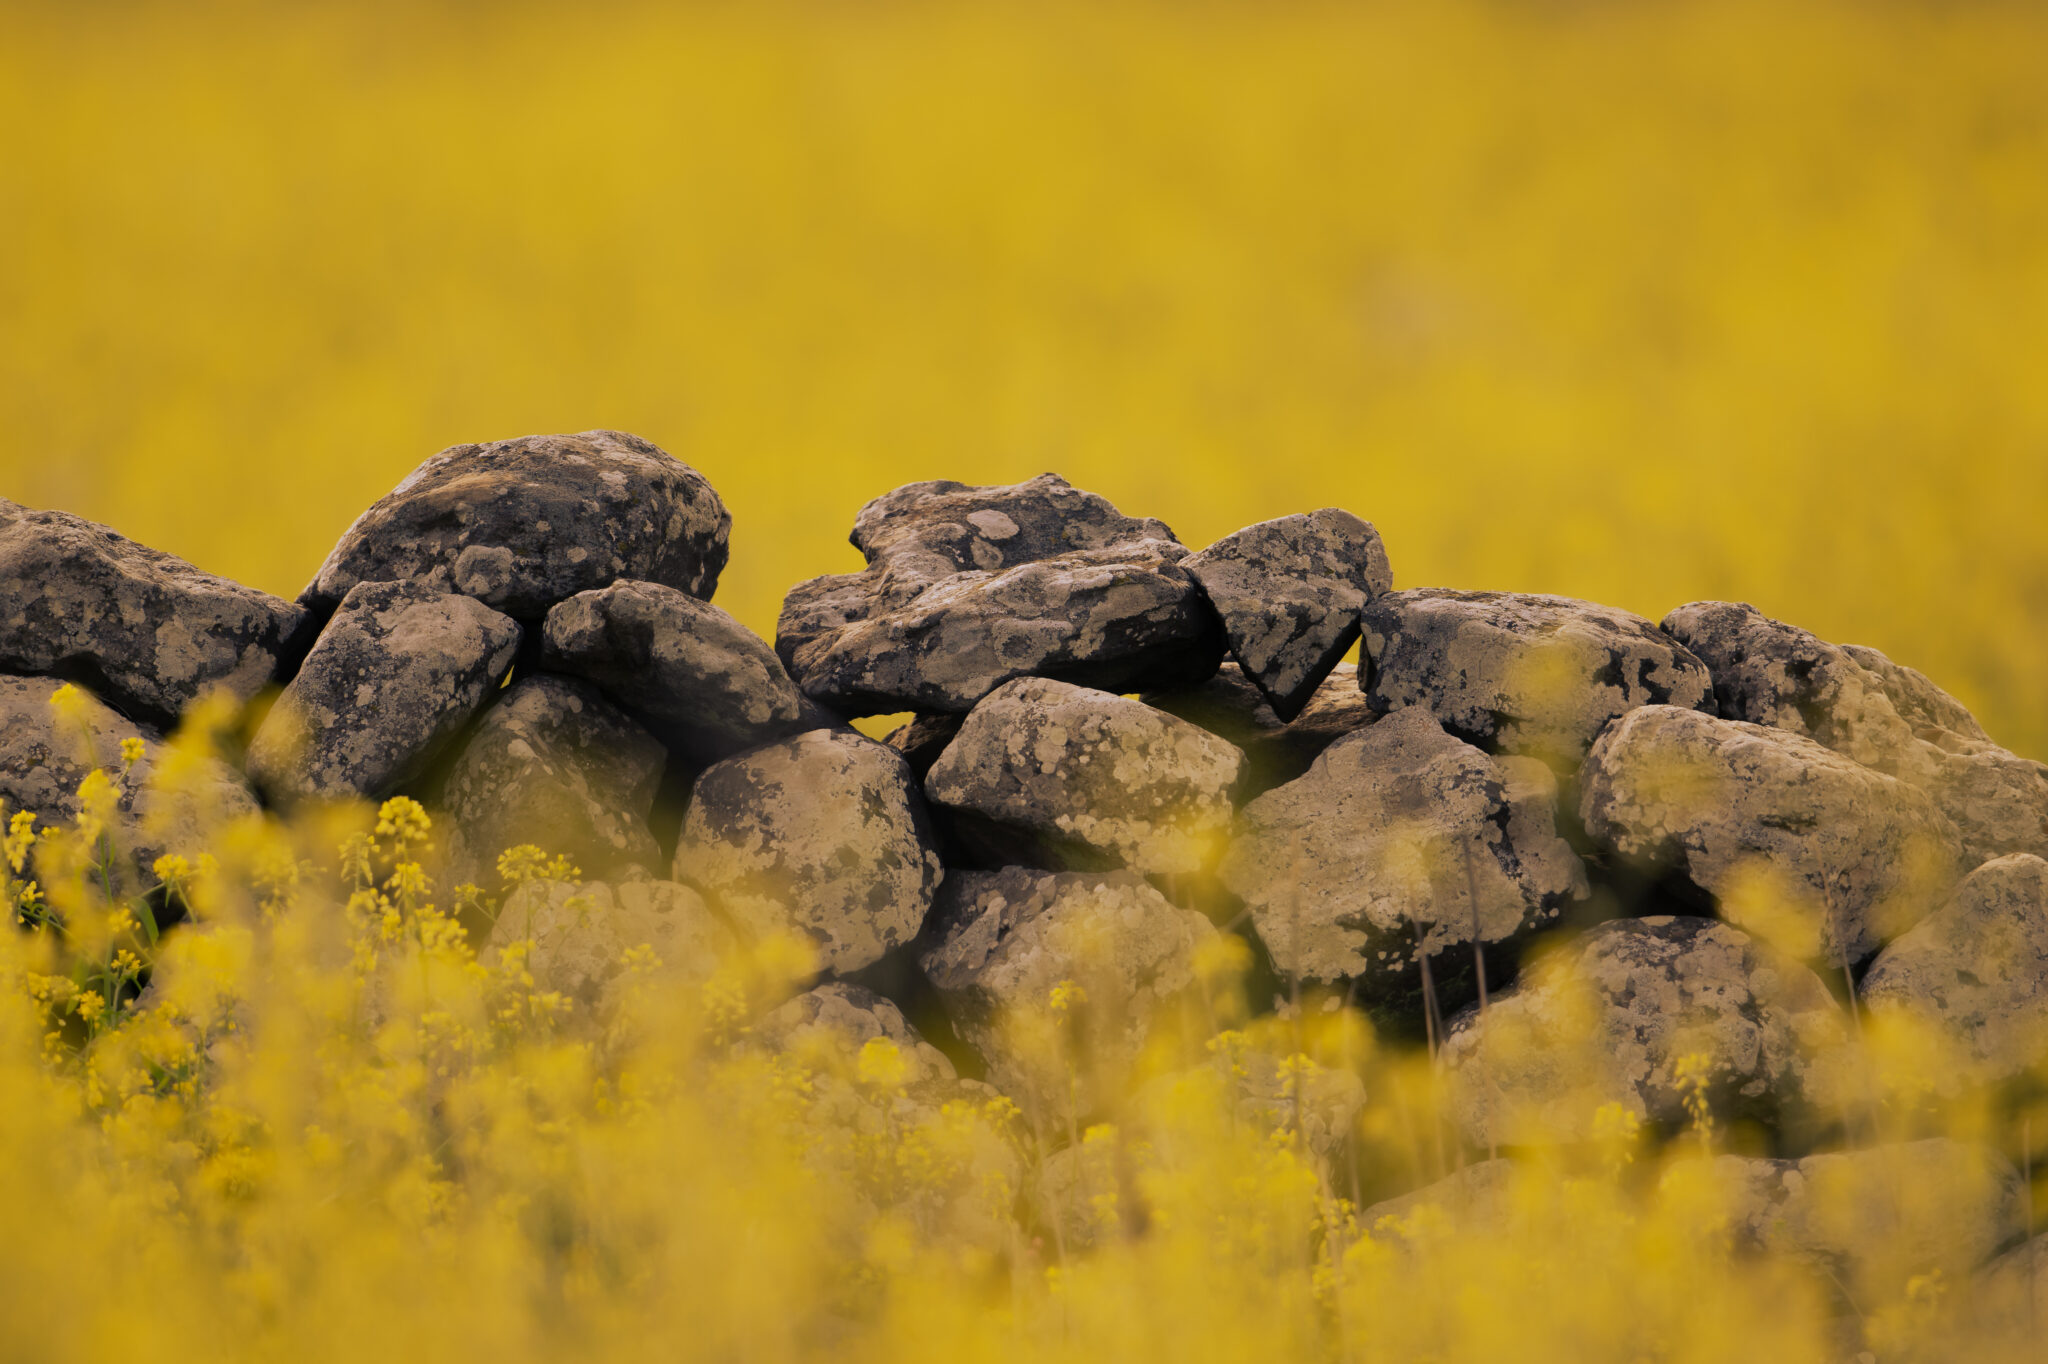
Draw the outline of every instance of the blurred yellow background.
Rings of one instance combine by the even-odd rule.
[[[1008,481],[1051,468],[1200,544],[1253,519],[1339,503],[1379,524],[1400,583],[1565,591],[1656,615],[1689,598],[1739,596],[1833,638],[1873,644],[1934,674],[2022,752],[2048,751],[2048,6],[1910,3],[1494,3],[0,5],[0,495],[75,510],[225,574],[295,593],[348,521],[423,457],[452,442],[607,425],[639,432],[707,472],[735,512],[734,562],[718,599],[765,634],[788,583],[859,564],[843,538],[862,500],[912,478]]]

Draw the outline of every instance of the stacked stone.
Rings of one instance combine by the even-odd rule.
[[[1953,1039],[1952,1083],[1999,1083],[2048,1057],[2048,768],[2000,749],[1952,696],[1873,650],[1831,644],[1738,603],[1694,602],[1657,623],[1595,603],[1534,594],[1395,588],[1374,527],[1337,508],[1265,521],[1192,553],[1170,531],[1048,474],[1013,486],[912,483],[862,507],[851,533],[867,567],[792,588],[771,647],[713,604],[731,519],[707,480],[643,439],[600,431],[460,446],[432,457],[351,527],[296,604],[245,589],[70,516],[0,504],[0,800],[62,819],[84,765],[45,704],[62,678],[92,693],[84,724],[102,750],[139,736],[152,763],[166,725],[210,689],[244,700],[278,689],[238,771],[209,772],[213,810],[417,794],[446,818],[448,875],[492,885],[498,853],[526,842],[572,858],[587,886],[526,885],[504,906],[495,932],[535,939],[534,969],[597,1007],[625,949],[649,942],[687,979],[778,933],[809,940],[823,982],[796,1011],[904,1041],[937,1095],[967,1083],[906,1021],[937,1001],[946,1035],[1050,1135],[1115,1106],[1111,1065],[1070,1084],[1003,1023],[1055,1001],[1098,1057],[1133,1059],[1159,1030],[1210,1027],[1192,1001],[1225,924],[1251,937],[1282,992],[1317,986],[1438,1043],[1456,1121],[1474,1152],[1583,1138],[1603,1102],[1655,1127],[1685,1118],[1680,1058],[1705,1058],[1713,1107],[1805,1150],[1832,1137],[1850,990]],[[1327,1156],[1358,1106],[1346,1092],[1324,1125]],[[848,722],[909,713],[882,742]]]

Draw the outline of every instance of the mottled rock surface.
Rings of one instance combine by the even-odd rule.
[[[1456,1020],[1444,1045],[1452,1114],[1468,1141],[1477,1146],[1519,1146],[1589,1138],[1597,1109],[1614,1101],[1642,1120],[1677,1126],[1685,1121],[1685,1092],[1675,1071],[1680,1058],[1703,1055],[1710,1064],[1708,1098],[1721,1121],[1735,1116],[1775,1123],[1840,1099],[1840,1048],[1846,1039],[1846,1016],[1816,974],[1729,925],[1701,918],[1655,917],[1609,921],[1540,959],[1514,986]]]
[[[1677,1180],[1705,1182],[1727,1211],[1736,1245],[1823,1266],[1850,1290],[1900,1291],[1909,1277],[1939,1270],[1952,1279],[1963,1278],[2024,1228],[2020,1175],[2000,1154],[1982,1147],[1943,1138],[1876,1146],[1849,1152],[1813,1155],[1797,1161],[1728,1155],[1706,1162],[1681,1162],[1665,1173],[1666,1186]]]
[[[1961,1083],[1992,1083],[2013,1078],[2048,1060],[2048,861],[2025,853],[1992,860],[1970,872],[1946,904],[1894,941],[1878,956],[1860,985],[1872,1013],[1897,1011],[1933,1029],[1952,1049],[1934,1079],[1945,1088]]]
[[[655,732],[672,749],[701,765],[713,762],[797,729],[801,715],[800,696],[772,648],[724,611],[673,587],[628,579],[579,594],[552,607],[545,621],[542,666],[592,680]]]
[[[210,573],[66,512],[31,510],[0,497],[0,668],[16,673],[57,675],[85,684],[108,703],[149,722],[168,726],[203,692],[218,686],[245,700],[270,683],[304,625],[305,613],[295,605]]]
[[[370,582],[352,589],[259,729],[248,756],[252,775],[274,799],[382,797],[417,775],[493,695],[509,669],[522,633],[517,623],[468,596],[449,594],[419,582]]]
[[[781,740],[715,764],[702,774],[693,791],[674,861],[675,878],[700,886],[735,925],[755,938],[778,931],[801,932],[817,944],[825,969],[842,973],[861,969],[918,934],[942,874],[923,803],[900,754],[851,732],[819,730]]]
[[[1625,611],[1564,597],[1515,593],[1414,589],[1380,596],[1364,608],[1363,682],[1374,710],[1384,713],[1407,707],[1424,707],[1452,734],[1491,752],[1540,757],[1565,775],[1575,768],[1607,722],[1639,706],[1657,704],[1710,708],[1711,684],[1706,667],[1649,621]]]
[[[1132,699],[1044,678],[1022,678],[1000,687],[977,706],[927,774],[924,791],[933,803],[974,814],[1021,835],[1033,860],[1057,867],[1098,870],[1129,868],[1148,873],[1193,873],[1211,865],[1222,847],[1232,816],[1232,795],[1244,771],[1242,752],[1201,728]]]
[[[1610,854],[1631,862],[1674,867],[1715,898],[1722,917],[1751,929],[1795,956],[1835,964],[1863,959],[1939,905],[1955,881],[1960,846],[1954,827],[1921,791],[1784,730],[1714,717],[1688,709],[1658,705],[1635,710],[1618,720],[1597,742],[1582,772],[1581,816],[1588,834]]]
[[[1359,612],[1375,597],[1392,589],[1392,576],[1384,546],[1373,526],[1347,511],[1327,508],[1256,524],[1229,535],[1183,561],[1221,617],[1233,654],[1282,722],[1294,720],[1314,696],[1320,684],[1359,636]]]
[[[486,942],[485,959],[501,956],[513,944],[532,940],[524,962],[538,990],[560,992],[585,1014],[602,1013],[628,972],[627,952],[650,947],[657,959],[640,965],[664,985],[708,979],[735,949],[732,935],[695,890],[674,882],[640,879],[614,883],[535,880],[522,884],[504,901]]]
[[[1787,730],[1926,791],[1957,826],[1969,865],[2015,851],[2048,856],[2048,766],[2017,756],[1991,742],[1967,709],[1920,673],[1865,647],[1833,645],[1806,631],[1768,617],[1746,603],[1696,602],[1676,609],[1664,619],[1663,628],[1705,661],[1713,676],[1716,702],[1722,716]]]
[[[990,1080],[1051,1130],[1064,1130],[1069,1120],[1092,1112],[1109,1099],[1155,1027],[1183,1025],[1176,1013],[1196,980],[1195,955],[1216,933],[1202,914],[1176,907],[1136,873],[1052,873],[1013,867],[994,873],[949,873],[934,912],[932,943],[919,960],[959,1032],[988,1062]],[[1077,1034],[1086,1063],[1074,1077],[1061,1038]]]
[[[849,1048],[855,1052],[878,1039],[893,1045],[902,1064],[902,1083],[911,1086],[958,1079],[954,1064],[921,1037],[894,1003],[865,987],[844,982],[827,982],[792,998],[769,1012],[753,1026],[750,1042],[808,1062],[813,1070],[829,1069],[839,1053]]]
[[[255,799],[234,769],[214,759],[180,765],[174,779],[160,773],[165,745],[158,731],[123,717],[81,690],[66,717],[49,704],[63,683],[55,678],[0,676],[0,827],[19,810],[34,812],[38,829],[71,824],[82,809],[76,792],[95,766],[120,780],[112,839],[144,874],[163,853],[181,853],[194,861],[209,848],[216,822],[255,812]],[[123,775],[122,741],[140,738],[144,755]]]
[[[957,734],[966,716],[955,714],[934,713],[914,716],[887,735],[882,741],[903,755],[914,776],[922,783],[932,766]]]
[[[1196,688],[1144,694],[1143,702],[1194,723],[1240,748],[1247,755],[1248,774],[1239,796],[1244,800],[1303,775],[1318,754],[1336,740],[1378,719],[1360,688],[1355,665],[1340,662],[1326,677],[1294,720],[1283,722],[1236,663],[1224,663],[1213,677]]]
[[[1188,554],[1162,522],[1124,517],[1108,502],[1049,474],[1010,486],[975,487],[948,481],[909,484],[865,505],[850,537],[869,562],[863,573],[817,578],[790,591],[777,626],[776,649],[805,694],[848,716],[909,710],[962,713],[1013,677],[1040,675],[1119,692],[1198,682],[1220,662],[1224,640],[1213,610],[1180,562]]]
[[[496,860],[507,848],[534,844],[550,855],[567,855],[586,877],[601,881],[635,867],[651,872],[661,863],[661,851],[647,823],[667,759],[659,742],[584,681],[549,675],[532,675],[508,688],[470,735],[442,784],[441,802],[455,823],[452,860],[463,878],[494,885]]]
[[[538,623],[555,603],[623,577],[657,583],[709,600],[726,561],[730,516],[708,482],[693,469],[636,435],[600,430],[571,435],[540,435],[450,448],[426,460],[348,529],[299,600],[319,612],[332,608],[359,582],[423,579],[444,591],[469,595],[518,620]]]
[[[1387,997],[1413,989],[1419,952],[1435,954],[1475,938],[1486,944],[1515,942],[1554,918],[1565,904],[1588,893],[1583,867],[1555,829],[1557,782],[1541,763],[1525,758],[1494,759],[1444,732],[1423,708],[1400,711],[1329,746],[1302,777],[1247,804],[1220,873],[1226,886],[1246,903],[1277,968],[1313,981],[1358,981],[1362,998]]]

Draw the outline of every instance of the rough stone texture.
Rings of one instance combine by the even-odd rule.
[[[796,730],[802,717],[799,694],[770,646],[722,610],[677,589],[655,583],[627,580],[578,594],[549,610],[544,628],[543,667],[591,679],[654,731],[669,747],[698,764],[707,764]]]
[[[126,719],[81,690],[75,723],[61,718],[49,701],[63,684],[56,678],[0,676],[0,827],[20,809],[38,815],[37,828],[71,824],[81,811],[77,789],[96,765],[114,777],[122,772],[121,743],[130,737],[143,740],[144,754],[122,780],[113,839],[145,874],[160,854],[176,852],[195,860],[209,848],[217,822],[255,812],[255,799],[240,777],[224,763],[206,758],[173,780],[159,774],[164,742],[158,731]]]
[[[1375,597],[1392,589],[1392,573],[1380,537],[1371,525],[1347,511],[1329,508],[1256,524],[1228,536],[1182,561],[1219,613],[1236,659],[1283,723],[1299,715],[1331,669],[1358,638],[1360,610]]]
[[[1228,833],[1234,791],[1244,771],[1244,756],[1236,747],[1185,721],[1134,700],[1045,678],[1022,678],[1000,687],[975,708],[925,778],[926,795],[936,804],[963,810],[1023,835],[1037,855],[1031,860],[1085,870],[1128,868],[1150,873],[1194,873],[1212,865]]]
[[[994,873],[949,873],[934,913],[932,941],[919,960],[960,1033],[988,1062],[990,1079],[1048,1131],[1062,1131],[1112,1099],[1130,1065],[1156,1027],[1181,1027],[1176,1011],[1195,982],[1194,956],[1216,933],[1202,914],[1176,907],[1136,873],[1053,873],[1013,867]],[[1085,1064],[1074,1073],[1060,1039],[1078,1033]],[[1054,1002],[1055,986],[1076,984],[1081,992],[1062,1007]]]
[[[1665,1181],[1702,1181],[1718,1196],[1739,1246],[1823,1266],[1850,1290],[1899,1291],[1909,1276],[1940,1270],[1952,1279],[1963,1278],[2024,1228],[2020,1174],[1997,1152],[1949,1139],[1940,1138],[1809,1156],[1798,1161],[1735,1156],[1679,1163],[1666,1172]]]
[[[603,1014],[625,974],[625,954],[638,947],[651,947],[659,963],[653,970],[664,983],[707,980],[736,948],[730,932],[692,888],[672,882],[643,879],[614,882],[527,881],[506,898],[485,944],[487,960],[526,938],[533,944],[525,962],[538,990],[560,992],[587,1015]]]
[[[1524,1146],[1591,1137],[1594,1112],[1604,1103],[1617,1102],[1641,1119],[1676,1126],[1685,1123],[1684,1095],[1674,1075],[1680,1057],[1704,1054],[1712,1064],[1709,1100],[1719,1120],[1752,1117],[1770,1124],[1839,1101],[1845,1015],[1816,974],[1728,925],[1701,918],[1658,917],[1608,922],[1544,957],[1484,1011],[1470,1010],[1451,1027],[1442,1055],[1449,1071],[1451,1112],[1467,1140],[1475,1146]]]
[[[376,582],[360,584],[348,595],[261,726],[248,755],[252,775],[273,798],[378,798],[415,776],[491,697],[510,667],[522,633],[517,623],[467,596],[447,594],[423,583]]]
[[[915,716],[889,733],[882,741],[903,755],[914,776],[922,783],[932,766],[958,733],[966,717],[955,714],[934,713]]]
[[[1969,873],[1946,904],[1898,938],[1879,955],[1861,983],[1864,1000],[1874,1013],[1897,1011],[1933,1029],[1953,1048],[1933,1078],[1946,1089],[1962,1083],[1994,1083],[2018,1076],[2048,1060],[2048,862],[2029,854],[2014,854],[1988,862]]]
[[[1147,704],[1194,723],[1245,751],[1249,771],[1240,795],[1244,800],[1303,775],[1318,754],[1336,740],[1377,720],[1359,685],[1355,665],[1340,662],[1327,676],[1295,719],[1284,723],[1236,663],[1224,663],[1210,680],[1195,688],[1145,694],[1141,699]]]
[[[1515,1214],[1511,1193],[1517,1170],[1511,1161],[1497,1158],[1477,1162],[1422,1188],[1368,1206],[1358,1217],[1358,1226],[1375,1239],[1388,1240],[1426,1232],[1431,1224],[1442,1223],[1468,1233],[1506,1228]]]
[[[1541,763],[1525,758],[1494,759],[1444,732],[1423,708],[1394,714],[1327,747],[1305,776],[1254,800],[1244,810],[1220,875],[1228,889],[1244,900],[1278,970],[1314,981],[1358,981],[1362,998],[1386,998],[1413,988],[1418,952],[1436,954],[1475,937],[1487,944],[1515,942],[1555,917],[1564,904],[1588,894],[1583,866],[1555,830],[1557,782]]]
[[[918,934],[942,873],[923,804],[903,759],[889,748],[850,732],[820,730],[782,740],[712,765],[696,782],[675,857],[675,878],[699,885],[740,930],[756,937],[779,931],[801,932],[817,942],[825,969],[842,973],[858,970]]]
[[[88,686],[107,702],[150,722],[168,726],[203,692],[218,686],[245,700],[270,683],[304,624],[306,614],[295,605],[215,575],[66,512],[31,510],[0,497],[0,668],[17,673],[58,675]]]
[[[2048,766],[2020,757],[1992,743],[1967,709],[1921,674],[1865,647],[1833,645],[1803,630],[1768,617],[1746,603],[1696,602],[1676,609],[1664,619],[1663,628],[1703,659],[1713,674],[1716,704],[1723,716],[1787,730],[1926,791],[1957,826],[1969,865],[2015,851],[2048,856]]]
[[[1363,682],[1374,710],[1385,713],[1413,705],[1427,709],[1452,734],[1490,751],[1543,758],[1564,775],[1576,767],[1607,722],[1641,705],[1711,706],[1711,684],[1706,667],[1648,621],[1625,611],[1568,598],[1532,594],[1416,589],[1379,596],[1363,610]]]
[[[1716,899],[1721,917],[1748,927],[1794,955],[1833,964],[1860,960],[1915,923],[1941,901],[1955,880],[1959,845],[1954,827],[1922,792],[1789,732],[1666,705],[1636,709],[1616,722],[1595,745],[1582,773],[1581,815],[1588,834],[1609,853],[1634,862],[1674,866]]]
[[[726,561],[730,516],[708,482],[694,470],[638,436],[601,429],[573,435],[537,435],[489,443],[454,446],[426,460],[348,529],[299,600],[315,610],[328,610],[360,582],[424,579],[443,590],[471,596],[521,621],[538,623],[555,603],[623,577],[657,583],[709,600]]]
[[[974,487],[947,481],[908,484],[864,506],[850,538],[869,560],[864,573],[810,579],[789,592],[777,628],[776,649],[806,695],[849,715],[907,711],[965,712],[1000,685],[1019,676],[1043,675],[1118,692],[1196,683],[1213,671],[1224,649],[1216,614],[1180,563],[1187,553],[1162,522],[1123,517],[1110,503],[1049,473],[1015,486]]]
[[[447,772],[440,797],[455,826],[450,859],[461,878],[496,885],[496,861],[507,848],[531,844],[551,855],[567,855],[586,877],[601,881],[636,867],[651,872],[662,858],[648,822],[667,758],[659,742],[587,683],[570,678],[534,674],[514,684],[480,722]]]
[[[751,1043],[808,1062],[813,1070],[829,1069],[839,1051],[859,1049],[878,1038],[894,1045],[904,1065],[904,1083],[911,1086],[958,1079],[954,1064],[916,1032],[895,1004],[866,987],[843,982],[827,982],[792,998],[771,1011],[753,1026]]]

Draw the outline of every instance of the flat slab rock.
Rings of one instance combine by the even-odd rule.
[[[1860,984],[1865,1003],[1875,1015],[1897,1011],[1931,1030],[1950,1050],[1931,1078],[1945,1092],[1963,1084],[1991,1084],[2019,1077],[2048,1062],[2048,862],[2030,854],[2013,854],[1982,864],[1965,877],[1947,903],[1891,943],[1876,959]]]
[[[360,582],[423,579],[444,591],[469,595],[522,622],[539,622],[556,602],[622,578],[660,583],[709,600],[727,559],[730,515],[703,475],[639,436],[598,429],[573,435],[541,435],[452,447],[429,458],[350,526],[299,600],[317,612],[329,611]]]
[[[1545,956],[1482,1012],[1469,1009],[1450,1029],[1441,1054],[1449,1074],[1451,1114],[1473,1146],[1526,1146],[1592,1138],[1595,1112],[1616,1102],[1640,1119],[1682,1128],[1686,1120],[1685,1094],[1675,1075],[1680,1057],[1707,1056],[1711,1069],[1709,1101],[1718,1119],[1751,1118],[1774,1125],[1796,1124],[1816,1108],[1830,1110],[1844,1098],[1841,1048],[1846,1040],[1846,1015],[1814,972],[1727,924],[1700,918],[1661,916],[1610,921]]]
[[[1036,674],[1121,693],[1200,681],[1220,662],[1224,646],[1220,623],[1182,562],[1188,553],[1162,522],[1124,517],[1108,501],[1048,474],[1016,485],[979,487],[944,480],[907,485],[865,505],[850,537],[869,562],[863,573],[810,579],[789,592],[777,628],[776,650],[805,694],[848,716],[904,711],[965,712],[1007,680]]]
[[[920,955],[920,965],[940,995],[957,1030],[987,1060],[990,1080],[1053,1131],[1109,1102],[1113,1088],[1157,1027],[1180,1026],[1173,1014],[1196,983],[1195,955],[1216,933],[1202,914],[1175,906],[1135,872],[1065,873],[1010,867],[998,872],[950,872],[933,913],[932,944]],[[1057,1054],[1034,1040],[1045,1026],[1077,1027],[1089,1062],[1077,1075]],[[1053,999],[1056,986],[1079,986],[1063,1007]]]
[[[550,855],[567,855],[585,876],[600,881],[660,867],[663,855],[648,822],[668,757],[658,741],[586,682],[538,673],[515,682],[483,716],[443,778],[439,801],[455,824],[450,860],[461,877],[494,886],[497,859],[508,848],[532,844]]]
[[[1363,1000],[1407,997],[1418,987],[1418,957],[1478,939],[1486,945],[1517,942],[1556,917],[1564,905],[1589,893],[1583,865],[1556,831],[1557,783],[1547,768],[1531,758],[1493,758],[1446,733],[1422,708],[1399,711],[1328,746],[1303,776],[1247,804],[1219,874],[1229,890],[1245,902],[1278,970],[1321,982],[1357,981]]]
[[[260,727],[248,753],[251,774],[274,799],[380,798],[418,775],[490,699],[509,670],[522,634],[517,623],[470,597],[445,593],[424,582],[375,582],[354,587]]]
[[[122,778],[112,836],[140,873],[146,876],[158,855],[180,853],[195,861],[207,849],[220,822],[256,812],[254,795],[232,767],[213,759],[178,764],[179,777],[170,781],[161,774],[165,740],[154,728],[129,720],[81,690],[71,719],[61,716],[50,700],[64,684],[55,678],[0,675],[0,827],[18,811],[33,812],[37,829],[72,825],[81,810],[77,790],[95,766],[118,778],[124,766],[120,745],[129,738],[142,740],[144,754]]]
[[[1239,749],[1194,725],[1134,700],[1045,678],[1022,678],[998,688],[974,709],[925,777],[925,794],[936,805],[967,812],[1019,835],[1015,853],[1058,867],[1099,870],[1129,868],[1148,873],[1194,873],[1214,863],[1233,817],[1232,797],[1246,763]]]
[[[199,569],[181,559],[127,539],[103,526],[64,512],[33,510],[0,498],[0,669],[21,674],[57,674],[86,685],[107,702],[156,725],[170,725],[197,698],[215,686],[245,700],[271,683],[305,626],[305,613],[293,604]]]
[[[1248,799],[1303,775],[1318,754],[1338,739],[1378,720],[1360,686],[1355,664],[1337,663],[1293,721],[1283,721],[1237,663],[1225,662],[1212,678],[1195,688],[1144,694],[1141,701],[1199,726],[1241,749],[1247,757],[1247,777],[1239,798]]]
[[[732,935],[695,890],[674,882],[644,878],[607,882],[527,881],[507,897],[491,927],[483,956],[489,963],[516,943],[529,943],[525,962],[538,990],[559,992],[584,1014],[601,1017],[615,1003],[627,972],[627,954],[637,948],[651,949],[657,962],[650,968],[662,986],[707,980],[737,949]]]
[[[1363,683],[1374,711],[1386,713],[1413,705],[1427,710],[1451,733],[1488,751],[1543,758],[1564,775],[1574,770],[1607,722],[1641,705],[1664,704],[1711,709],[1711,680],[1703,664],[1648,620],[1614,608],[1558,596],[1413,588],[1376,597],[1363,611]]]
[[[1721,917],[1758,933],[1794,956],[1831,965],[1860,961],[1921,919],[1945,898],[1957,875],[1960,844],[1954,827],[1923,792],[1789,732],[1666,705],[1630,711],[1601,736],[1582,771],[1581,817],[1588,835],[1610,855],[1634,863],[1674,868],[1715,899]]]
[[[671,748],[701,766],[799,729],[803,711],[800,695],[770,646],[723,611],[685,592],[661,584],[627,580],[584,592],[557,604],[546,615],[541,666],[591,680],[655,732]]]
[[[1342,509],[1327,508],[1259,523],[1229,535],[1182,561],[1219,613],[1236,659],[1282,721],[1291,721],[1309,704],[1319,685],[1358,638],[1360,612],[1369,601],[1392,589],[1392,573],[1381,538],[1370,524]]]
[[[824,968],[840,974],[858,970],[918,935],[942,874],[924,803],[900,754],[850,731],[817,730],[772,743],[714,764],[698,777],[674,857],[674,877],[700,887],[736,927],[755,939],[777,932],[797,932],[816,942]]]
[[[1969,865],[2017,851],[2048,857],[2048,766],[2011,753],[1992,742],[1968,710],[1924,675],[1866,647],[1832,645],[1809,632],[1765,616],[1747,603],[1695,602],[1670,612],[1662,627],[1703,659],[1713,675],[1716,705],[1722,715],[1795,733],[1927,792],[1957,827]]]

